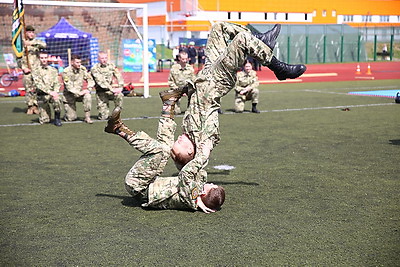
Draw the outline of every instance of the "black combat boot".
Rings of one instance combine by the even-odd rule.
[[[287,64],[283,62],[280,62],[274,55],[269,65],[267,65],[268,68],[273,71],[277,79],[279,80],[294,79],[302,75],[306,70],[306,66],[302,64],[294,65]]]
[[[276,24],[272,29],[264,33],[254,33],[252,34],[263,42],[272,50],[274,49],[276,42],[276,40],[279,34],[281,29],[281,25],[280,24]]]
[[[260,113],[260,112],[257,108],[257,103],[252,103],[252,113]]]
[[[55,114],[55,118],[54,125],[58,126],[62,126],[61,120],[60,117],[60,113],[59,111],[57,112],[56,110]]]

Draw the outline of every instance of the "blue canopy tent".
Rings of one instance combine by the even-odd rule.
[[[45,31],[38,34],[37,36],[41,38],[45,41],[47,45],[47,52],[53,56],[60,56],[66,66],[68,63],[68,48],[71,49],[71,54],[77,54],[81,56],[82,60],[82,64],[87,67],[91,66],[91,53],[95,52],[91,50],[91,42],[93,42],[92,34],[85,32],[79,30],[70,24],[66,19],[62,17],[56,25]]]

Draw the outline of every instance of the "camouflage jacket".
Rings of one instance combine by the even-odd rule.
[[[122,88],[124,84],[124,82],[121,74],[114,64],[110,63],[105,64],[107,65],[101,65],[100,63],[96,63],[91,69],[91,73],[93,77],[95,84],[96,91],[103,92],[107,91],[111,91],[113,90],[112,83],[113,85],[113,80],[114,76],[116,78],[118,83],[118,87]]]
[[[182,87],[186,85],[188,81],[190,81],[194,82],[196,75],[194,74],[194,70],[192,66],[188,64],[187,64],[182,68],[180,64],[174,64],[171,68],[170,73],[168,79],[168,84],[171,89],[178,89],[176,88]]]
[[[52,91],[59,92],[61,86],[58,77],[58,70],[53,67],[49,66],[43,67],[41,66],[36,69],[32,70],[32,74],[38,95],[43,94],[48,94]]]
[[[87,89],[90,90],[94,87],[94,82],[92,76],[88,73],[86,68],[84,66],[80,66],[80,68],[76,70],[73,66],[69,66],[64,69],[62,76],[64,83],[64,91],[70,92],[70,93],[74,94],[75,98],[81,96],[80,93],[83,89],[84,83],[85,80],[87,83]]]
[[[170,151],[174,141],[174,133],[176,128],[176,124],[172,119],[166,118],[161,118],[159,124],[157,139],[153,139],[143,132],[136,133],[141,137],[136,139],[143,144],[143,149],[137,148],[142,152],[147,151],[139,160],[145,159],[148,157],[159,157],[155,160],[152,158],[152,166],[148,166],[144,160],[140,165],[142,169],[130,170],[138,173],[134,176],[151,176],[156,175],[154,181],[147,187],[147,202],[142,204],[143,207],[149,207],[161,209],[197,209],[196,198],[201,191],[206,180],[204,172],[199,171],[203,164],[202,160],[206,160],[204,156],[197,159],[197,163],[190,166],[185,166],[181,171],[177,177],[159,177],[158,175],[162,173],[167,162],[170,156]]]
[[[141,206],[150,207],[161,209],[182,209],[197,210],[197,198],[203,189],[206,179],[205,177],[201,175],[206,173],[200,171],[206,160],[205,156],[199,156],[192,160],[190,164],[186,164],[177,177],[157,177],[153,183],[148,187],[148,202]]]
[[[254,89],[258,87],[259,85],[258,79],[256,71],[252,70],[250,70],[248,74],[247,72],[243,71],[238,72],[237,77],[237,81],[235,89],[236,93],[238,93],[242,90],[248,87],[249,87],[252,89]]]
[[[37,39],[32,39],[34,40],[29,40],[33,43],[29,46],[27,46],[28,53],[28,57],[30,68],[31,70],[40,66],[40,61],[38,55],[39,50],[42,49],[46,48],[46,43],[42,41]],[[21,60],[21,69],[28,68],[28,62],[25,55],[25,46],[23,51],[24,55]]]

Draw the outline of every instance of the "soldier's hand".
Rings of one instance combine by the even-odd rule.
[[[24,74],[29,74],[31,71],[32,70],[28,68],[24,68],[23,71]]]
[[[205,213],[208,213],[206,214],[216,212],[215,210],[211,209],[206,206],[205,205],[202,201],[200,196],[198,196],[196,200],[198,207],[199,208]]]
[[[85,89],[80,92],[80,93],[82,96],[86,94],[90,94],[90,91],[87,89]]]
[[[49,93],[53,98],[54,100],[58,100],[59,99],[59,95],[58,92],[55,92],[53,91]]]
[[[122,92],[122,88],[114,88],[113,91],[114,95],[117,95]]]

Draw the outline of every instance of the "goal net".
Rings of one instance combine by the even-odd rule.
[[[51,61],[60,71],[68,65],[72,54],[77,54],[81,56],[83,65],[90,69],[97,61],[98,51],[105,51],[109,57],[109,62],[113,63],[121,70],[125,84],[131,82],[144,87],[144,98],[149,96],[149,61],[148,53],[142,53],[148,50],[147,4],[128,4],[93,2],[39,1],[23,1],[25,26],[32,25],[35,29],[36,37],[46,42]],[[0,47],[1,57],[0,62],[1,68],[6,67],[5,56],[13,53],[11,36],[12,26],[13,0],[0,0]],[[134,45],[135,49],[134,53],[123,48],[123,44],[127,42]],[[126,64],[136,64],[136,72],[124,71]]]

